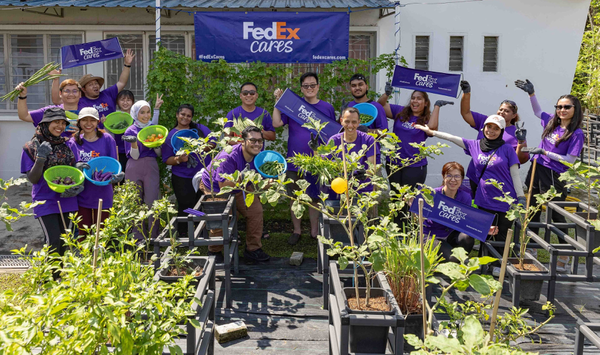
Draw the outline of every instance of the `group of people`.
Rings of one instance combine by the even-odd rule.
[[[287,158],[302,154],[312,154],[318,144],[308,129],[275,108],[271,111],[255,106],[260,93],[255,83],[246,82],[240,88],[241,105],[228,112],[226,127],[233,125],[233,118],[261,119],[261,128],[254,126],[246,128],[239,137],[232,137],[233,150],[219,152],[216,158],[222,162],[214,168],[204,169],[210,162],[199,163],[200,155],[176,154],[170,138],[180,130],[195,129],[200,137],[207,137],[211,132],[209,128],[193,121],[195,109],[191,104],[181,104],[176,113],[177,123],[168,133],[165,143],[157,148],[147,148],[137,138],[138,131],[157,122],[163,97],[158,95],[154,107],[144,100],[135,101],[133,93],[125,89],[134,55],[129,49],[124,58],[124,68],[116,84],[101,91],[105,79],[87,74],[78,81],[67,79],[60,84],[56,78],[51,88],[54,105],[31,111],[27,107],[27,88],[19,83],[18,115],[21,120],[31,122],[36,128],[34,136],[23,148],[21,169],[33,184],[32,197],[34,201],[47,201],[34,208],[35,217],[40,221],[48,244],[60,253],[64,250],[60,236],[64,231],[68,213],[76,212],[83,217],[78,227],[80,235],[85,234],[86,227],[96,223],[98,200],[103,199],[103,210],[112,207],[113,185],[127,178],[138,185],[143,202],[150,205],[159,197],[159,177],[158,158],[171,167],[171,182],[177,201],[179,216],[186,216],[185,209],[194,207],[199,198],[211,190],[217,192],[225,186],[233,186],[222,175],[254,168],[254,159],[264,148],[264,140],[276,140],[275,128],[287,125],[289,134]],[[367,97],[369,87],[365,76],[357,73],[348,80],[354,100],[344,106],[338,117],[332,104],[319,99],[319,81],[317,73],[302,74],[299,80],[303,100],[343,126],[342,132],[330,138],[335,144],[352,143],[357,151],[364,144],[373,145],[375,139],[366,132],[377,133],[388,128],[388,118],[393,121],[393,131],[402,142],[396,157],[388,157],[385,167],[391,182],[415,187],[425,182],[427,174],[427,159],[414,159],[419,150],[410,143],[423,143],[431,135],[453,142],[473,158],[466,172],[456,161],[445,164],[442,171],[443,185],[434,190],[466,204],[473,198],[479,208],[496,215],[495,227],[490,232],[498,240],[504,240],[511,222],[505,217],[510,205],[493,199],[503,193],[485,180],[494,179],[502,183],[504,190],[521,203],[525,200],[518,167],[534,155],[538,157],[538,165],[532,189],[534,194],[544,192],[554,185],[563,200],[567,194],[558,176],[567,169],[562,160],[573,162],[583,147],[583,133],[580,128],[583,116],[581,105],[576,97],[569,95],[559,97],[553,115],[541,111],[531,81],[517,81],[516,85],[529,94],[534,112],[545,129],[538,147],[527,151],[526,131],[519,123],[518,107],[513,101],[504,100],[495,114],[487,116],[470,110],[471,87],[467,81],[460,82],[463,92],[460,109],[463,120],[478,132],[476,139],[467,139],[438,131],[440,108],[453,102],[439,100],[432,106],[427,93],[414,90],[406,107],[387,103],[393,89],[389,84],[377,103]],[[124,173],[114,175],[109,186],[97,186],[88,182],[59,194],[52,191],[42,177],[44,170],[57,165],[70,165],[84,170],[89,160],[100,155],[119,159]],[[247,219],[245,258],[256,261],[267,261],[271,257],[262,250],[262,239],[269,238],[263,229],[263,210],[258,198],[248,207],[240,190],[235,193],[237,210]],[[473,238],[428,221],[425,230],[442,243],[442,253],[449,260],[452,247],[461,246],[469,251],[473,246]],[[130,114],[135,122],[121,136],[103,131],[103,120],[117,109]],[[320,190],[316,177],[300,173],[294,164],[289,163],[286,175],[295,182],[287,186],[290,194],[299,188],[295,183],[300,177],[310,183],[307,193],[316,204]],[[370,101],[377,109],[377,117],[366,127],[361,124],[359,111],[353,106]],[[298,243],[302,234],[300,220],[291,212],[293,228],[287,242],[292,245]],[[316,238],[318,231],[318,211],[309,208],[311,238]],[[380,152],[370,150],[362,160],[362,165],[381,163]],[[217,255],[217,262],[222,261],[222,249],[211,247],[208,254]],[[469,178],[471,191],[460,189],[465,176]],[[78,115],[76,122],[67,120],[65,110]],[[409,165],[398,170],[400,161],[414,158]],[[187,227],[183,224],[177,229],[181,236],[187,235]],[[155,237],[159,231],[155,228],[144,232]],[[284,92],[277,88],[273,94],[278,100]],[[358,179],[365,181],[369,178],[362,170]],[[407,222],[401,214],[395,220],[401,224]],[[101,221],[108,217],[108,212],[102,212]]]

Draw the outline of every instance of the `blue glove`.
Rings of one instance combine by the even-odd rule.
[[[69,188],[62,193],[61,193],[60,197],[63,198],[75,197],[76,196],[84,190],[84,185],[83,184]]]
[[[113,175],[110,181],[111,184],[116,184],[120,182],[124,179],[125,175],[125,172],[121,172],[117,174],[115,174]]]
[[[527,78],[525,82],[521,80],[516,80],[515,83],[516,87],[517,87],[526,92],[530,95],[533,95],[535,91],[533,85]]]
[[[526,200],[525,196],[521,196],[517,198],[517,202],[518,204],[523,206],[525,209],[526,205]]]

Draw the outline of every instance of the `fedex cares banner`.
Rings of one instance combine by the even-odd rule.
[[[347,59],[349,43],[349,13],[321,12],[196,12],[194,16],[196,55],[196,60],[209,61],[223,59],[229,62],[247,62],[258,61],[270,63],[329,63],[333,61]]]
[[[316,108],[302,99],[291,90],[287,89],[276,103],[275,107],[301,125],[310,122],[309,117],[327,124],[321,132],[319,137],[325,144],[334,135],[340,132],[342,126],[335,121],[335,117],[331,118],[326,115]]]
[[[461,203],[441,193],[435,193],[433,207],[425,203],[423,209],[424,218],[431,220],[457,231],[462,232],[485,243],[490,228],[494,220],[494,215]],[[418,204],[416,198],[411,206],[410,211],[418,214]]]
[[[401,88],[405,88],[433,93],[446,96],[458,98],[459,86],[461,79],[461,74],[452,74],[407,68],[406,67],[396,66],[392,80],[392,86]]]
[[[75,67],[124,57],[118,38],[114,37],[109,39],[73,45],[63,46],[61,49],[62,69]]]

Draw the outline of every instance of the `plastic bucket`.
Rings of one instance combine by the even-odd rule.
[[[263,177],[268,178],[276,178],[278,175],[270,175],[266,174],[261,170],[261,166],[266,162],[271,161],[276,161],[280,162],[284,164],[284,169],[279,175],[284,174],[287,170],[287,163],[284,157],[280,153],[270,150],[265,150],[260,153],[256,156],[254,160],[254,164],[257,170]]]
[[[137,136],[138,140],[145,146],[149,148],[154,148],[158,147],[164,143],[168,134],[168,130],[166,127],[159,125],[151,125],[140,130]],[[162,138],[159,138],[153,142],[145,142],[146,139],[150,138],[153,134],[157,135],[162,135]]]
[[[78,169],[71,166],[63,165],[58,166],[54,166],[48,169],[44,172],[43,176],[51,190],[52,190],[58,193],[62,193],[69,188],[83,184],[84,178],[84,174]],[[72,178],[75,184],[71,185],[65,185],[52,183],[52,181],[58,177],[62,178],[67,176]]]
[[[121,134],[125,133],[126,129],[133,124],[133,119],[131,115],[125,112],[114,112],[108,115],[104,123],[104,127],[111,132],[115,134]],[[127,124],[126,128],[119,129],[111,128],[121,122],[126,122]]]
[[[110,184],[110,179],[105,181],[97,181],[92,179],[93,172],[97,170],[105,173],[110,171],[113,175],[119,173],[123,170],[119,161],[111,157],[102,156],[94,158],[87,162],[91,169],[84,169],[85,178],[93,184],[99,186],[105,186]]]
[[[360,114],[371,116],[373,118],[369,121],[363,123],[361,119],[361,125],[368,126],[372,124],[374,122],[378,115],[378,111],[376,107],[372,104],[370,103],[360,103],[354,106],[352,107],[354,107],[358,110]]]
[[[171,143],[174,153],[178,151],[184,146],[185,142],[178,137],[194,138],[197,139],[199,138],[198,131],[195,129],[183,129],[185,130],[180,130],[173,135],[171,139]]]

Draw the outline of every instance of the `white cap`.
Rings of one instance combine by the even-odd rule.
[[[87,117],[91,117],[97,119],[95,120],[100,120],[98,111],[95,108],[91,107],[85,107],[79,111],[78,118],[79,119],[81,119]]]
[[[501,129],[505,129],[506,125],[506,121],[505,120],[502,116],[496,115],[491,115],[485,120],[484,125],[484,126],[490,123],[495,124]]]

